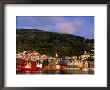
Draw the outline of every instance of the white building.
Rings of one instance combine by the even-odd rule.
[[[89,58],[90,56],[90,54],[85,51],[83,55],[81,55],[81,59],[84,60]]]
[[[71,59],[77,60],[77,56],[72,56]]]

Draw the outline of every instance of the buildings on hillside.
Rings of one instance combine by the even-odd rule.
[[[45,55],[42,55],[35,51],[32,52],[28,51],[24,51],[22,52],[17,52],[16,57],[16,70],[20,70],[19,69],[21,70],[21,68],[25,68],[24,69],[28,67],[29,68],[35,68],[31,70],[32,69],[28,69],[28,70],[32,71],[33,70],[37,71],[38,70],[80,70],[84,71],[82,70],[86,71],[90,69],[92,69],[90,70],[94,69],[94,54],[88,53],[85,51],[84,54],[83,54],[80,56],[74,56],[70,57],[66,56],[65,58],[60,58],[57,53],[55,56],[56,57],[49,57]]]

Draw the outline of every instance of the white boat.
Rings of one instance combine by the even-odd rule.
[[[83,71],[88,71],[88,68],[84,68]]]

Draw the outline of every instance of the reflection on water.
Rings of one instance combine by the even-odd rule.
[[[16,74],[54,74],[52,75],[59,74],[94,74],[94,73],[93,69],[92,71],[73,71],[71,70],[67,71],[64,70],[60,71],[42,71],[31,73],[33,72],[16,72]]]

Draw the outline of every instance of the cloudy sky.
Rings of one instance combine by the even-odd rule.
[[[56,32],[62,33],[73,34],[78,36],[82,36],[86,38],[94,38],[94,16],[17,16],[16,19],[16,28],[19,29],[17,28],[22,29],[38,29],[47,31]]]

